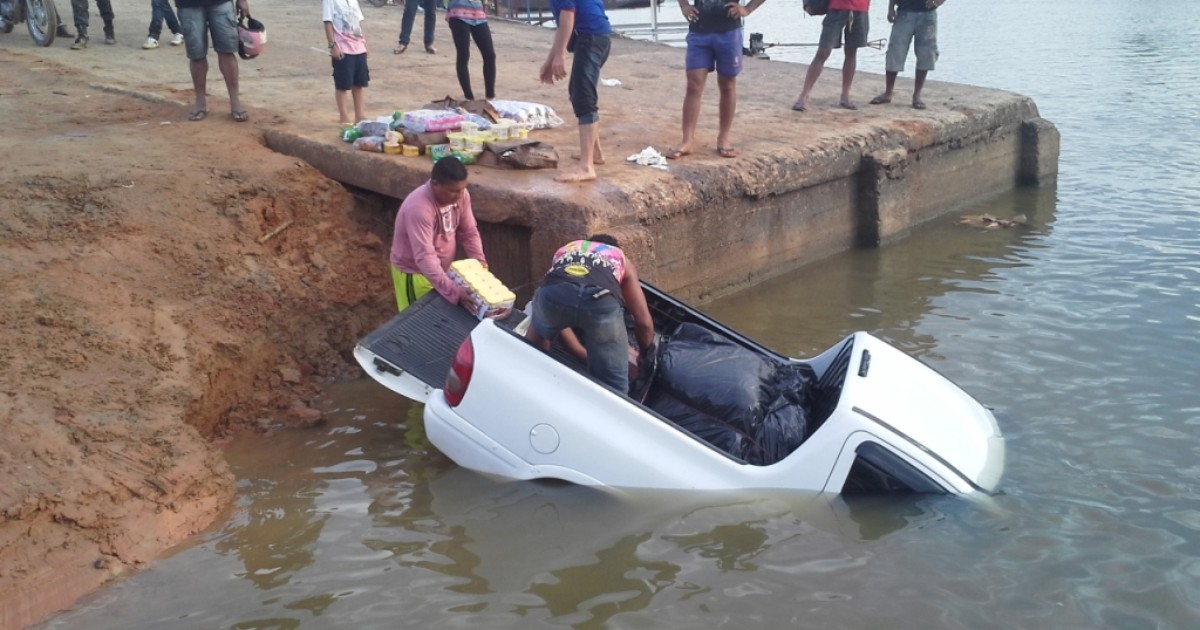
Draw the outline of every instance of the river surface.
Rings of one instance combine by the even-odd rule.
[[[1195,628],[1200,626],[1200,148],[1200,7],[1194,0],[1025,0],[980,3],[951,0],[940,12],[941,60],[933,78],[1012,90],[1031,96],[1063,135],[1058,186],[1019,190],[966,208],[963,212],[1029,216],[1028,227],[994,232],[964,228],[950,216],[883,250],[847,252],[704,307],[730,325],[792,356],[809,356],[856,329],[869,329],[948,375],[995,411],[1009,442],[1004,492],[982,507],[949,497],[851,502],[816,496],[640,493],[620,498],[570,485],[495,482],[455,467],[428,445],[413,409],[369,380],[330,387],[326,426],[236,442],[228,452],[241,491],[228,521],[153,566],[45,624],[46,629],[225,628],[232,629],[421,628]],[[816,41],[820,21],[800,16],[799,1],[769,0],[746,24],[769,43]],[[807,62],[812,49],[777,47],[772,57]],[[881,1],[876,0],[871,37],[889,35]],[[883,52],[863,51],[860,69],[882,72]],[[929,84],[924,99],[936,108],[939,85]]]

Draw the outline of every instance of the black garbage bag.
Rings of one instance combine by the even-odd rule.
[[[716,448],[736,458],[747,461],[755,456],[758,449],[751,438],[731,425],[711,416],[675,397],[665,390],[659,389],[650,392],[646,405],[665,417],[670,418],[675,424]]]
[[[751,464],[770,465],[784,458],[797,448],[807,436],[807,415],[804,407],[811,382],[811,371],[807,366],[777,362],[698,325],[682,324],[671,337],[660,344],[654,381],[646,405],[718,448]]]

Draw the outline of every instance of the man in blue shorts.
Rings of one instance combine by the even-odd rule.
[[[603,0],[551,0],[551,8],[557,24],[557,32],[547,59],[541,68],[539,78],[542,83],[551,84],[566,77],[565,56],[567,52],[573,52],[574,57],[568,85],[568,93],[579,127],[580,149],[578,170],[556,176],[556,181],[573,183],[596,180],[594,164],[603,164],[604,160],[599,141],[598,86],[601,68],[607,60],[611,45],[611,27],[604,9]]]
[[[910,44],[915,44],[916,67],[914,88],[912,98],[912,107],[916,109],[926,109],[921,94],[928,72],[933,70],[938,57],[937,40],[937,8],[944,4],[945,0],[889,0],[888,20],[892,25],[886,56],[885,92],[872,99],[870,104],[882,104],[891,102],[898,72],[903,71]]]
[[[678,146],[668,149],[664,156],[672,160],[692,153],[695,132],[698,121],[702,96],[708,74],[716,69],[720,94],[719,109],[719,130],[717,140],[717,153],[723,157],[732,158],[738,155],[728,139],[736,109],[736,78],[742,68],[743,46],[742,18],[756,10],[766,0],[752,0],[744,6],[730,0],[694,0],[694,4],[688,4],[688,0],[679,0],[680,9],[689,23],[686,59],[687,88],[682,115],[682,141]]]
[[[867,38],[869,30],[869,17],[868,13],[870,0],[830,0],[828,12],[822,23],[822,31],[816,52],[808,68],[801,94],[791,107],[795,111],[806,111],[810,94],[823,69],[825,63],[834,48],[843,47],[843,34],[845,39],[844,60],[842,71],[842,87],[839,104],[843,108],[853,110],[857,109],[857,105],[850,97],[850,90],[856,71],[857,50],[867,45]]]
[[[240,106],[238,63],[239,40],[237,29],[239,16],[249,16],[248,0],[217,0],[176,0],[177,11],[186,46],[186,53],[195,94],[195,101],[187,119],[194,121],[203,120],[207,114],[206,88],[208,67],[207,56],[210,32],[212,39],[212,47],[217,53],[219,67],[224,79],[229,96],[232,119],[237,122],[247,122],[249,114]]]

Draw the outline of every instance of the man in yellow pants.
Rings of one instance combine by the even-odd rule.
[[[450,155],[434,164],[430,180],[412,191],[402,203],[396,217],[390,259],[398,307],[400,311],[431,290],[435,290],[450,302],[470,306],[470,296],[446,274],[460,244],[468,257],[478,259],[486,268],[487,264],[467,187],[467,171],[461,161]]]

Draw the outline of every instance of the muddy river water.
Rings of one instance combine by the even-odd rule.
[[[427,443],[415,408],[367,380],[330,387],[325,426],[236,442],[227,454],[240,480],[238,500],[227,521],[155,565],[48,622],[45,628],[537,628],[899,627],[907,628],[1200,628],[1200,157],[1200,3],[1164,0],[1133,14],[1117,0],[1016,1],[1000,3],[949,2],[941,11],[941,50],[937,79],[1001,87],[1030,95],[1063,135],[1058,186],[1015,191],[962,210],[1029,217],[1028,227],[990,232],[958,226],[951,215],[882,250],[847,252],[704,307],[720,320],[792,356],[808,356],[856,329],[870,330],[939,369],[995,411],[1010,447],[1003,493],[984,506],[944,497],[855,501],[808,495],[639,493],[615,496],[570,485],[498,482],[456,468]],[[796,15],[798,2],[768,2],[748,26],[782,42],[764,26]],[[871,34],[887,37],[884,9],[876,6]],[[863,70],[882,70],[882,53],[862,53]],[[936,103],[937,85],[931,84],[925,101]]]

